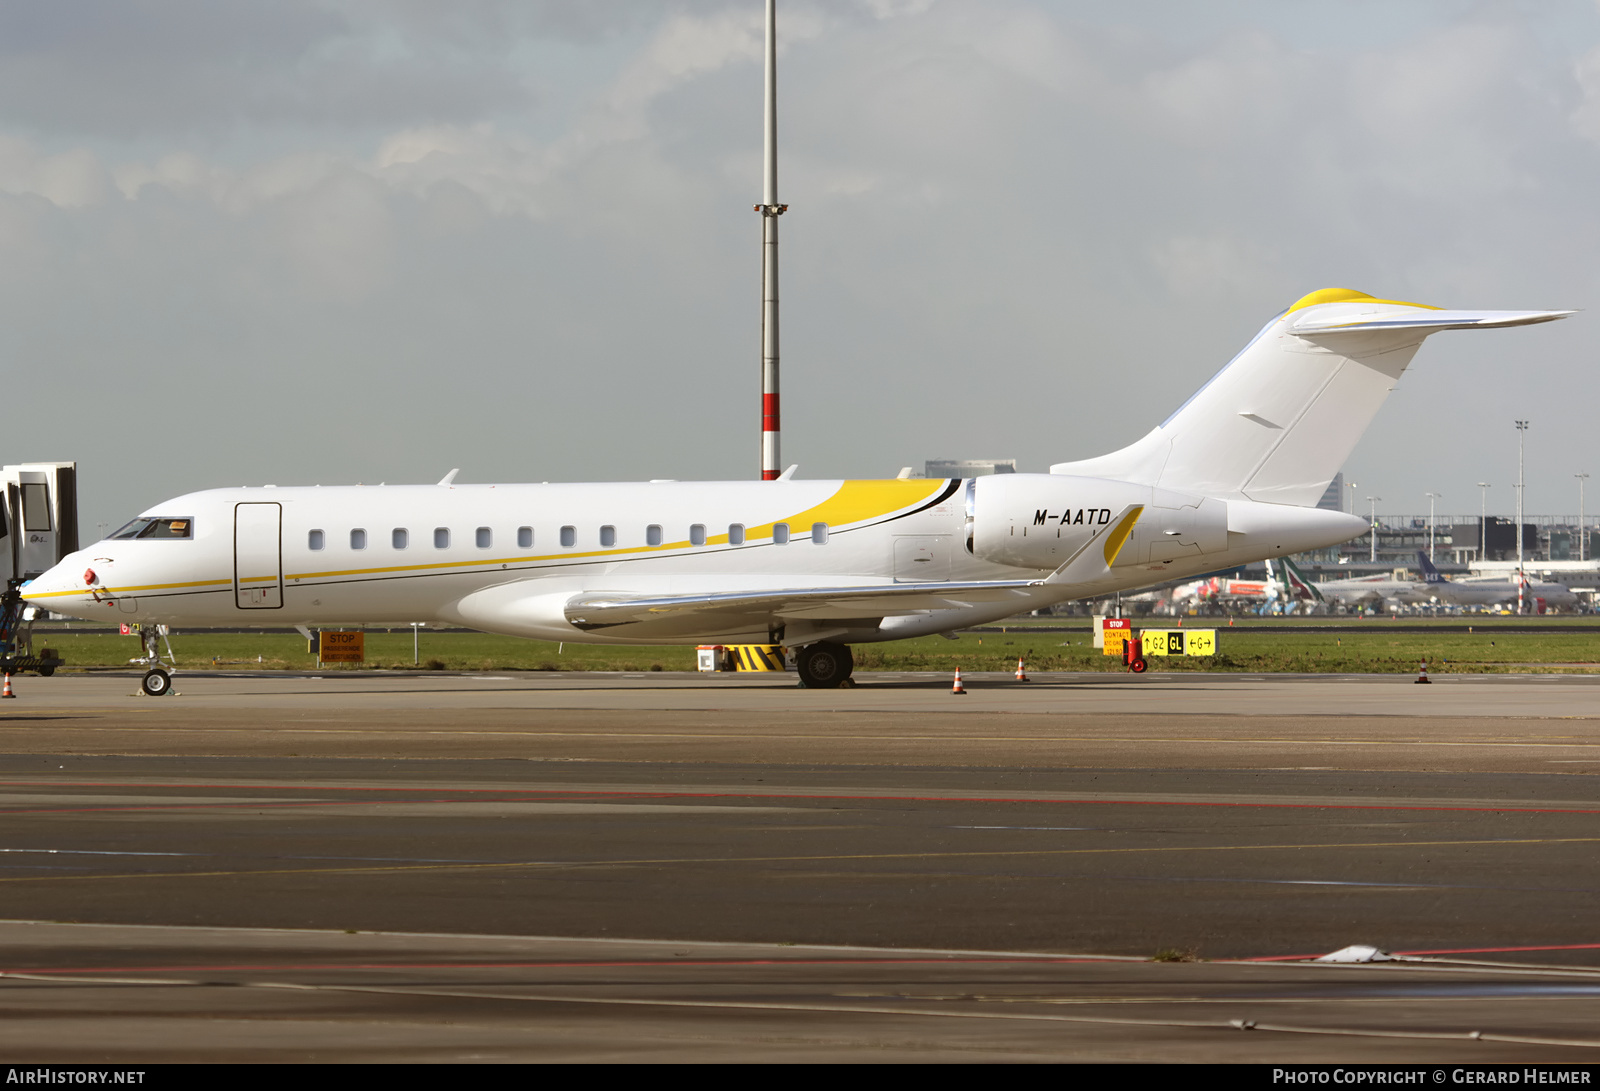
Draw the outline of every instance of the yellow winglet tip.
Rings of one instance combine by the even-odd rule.
[[[1120,521],[1108,536],[1103,548],[1106,567],[1111,567],[1132,532],[1134,526],[1142,514],[1144,507],[1140,505],[1132,508]]]

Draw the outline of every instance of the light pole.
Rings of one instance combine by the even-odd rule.
[[[1525,606],[1525,586],[1523,533],[1524,505],[1524,461],[1525,433],[1530,423],[1526,420],[1515,420],[1515,426],[1518,432],[1519,458],[1516,509],[1517,568],[1518,578],[1518,615],[1524,614]]]
[[[1377,529],[1375,514],[1375,504],[1381,497],[1370,496],[1366,498],[1369,502],[1370,544],[1370,551],[1369,558],[1372,563],[1376,563]]]
[[[779,348],[778,217],[789,208],[778,200],[776,128],[776,29],[775,0],[768,0],[766,8],[764,94],[763,184],[762,202],[753,208],[762,215],[762,299],[761,332],[762,341],[761,480],[776,480],[781,473],[780,456]]]
[[[1486,491],[1491,484],[1479,481],[1480,493],[1480,546],[1478,557],[1480,564],[1487,559],[1486,546]]]
[[[1355,515],[1355,510],[1358,483],[1354,482],[1347,482],[1347,487],[1351,490],[1350,497],[1350,514]]]
[[[1430,509],[1428,535],[1429,544],[1428,549],[1430,562],[1434,561],[1435,541],[1435,501],[1443,495],[1435,492],[1426,493],[1430,500]]]
[[[1584,528],[1584,488],[1586,480],[1591,476],[1587,473],[1578,473],[1573,475],[1579,480],[1580,488],[1580,515],[1578,528],[1580,552],[1579,562],[1586,560],[1586,536]]]

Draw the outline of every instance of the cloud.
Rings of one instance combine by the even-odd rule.
[[[753,3],[222,3],[103,9],[81,29],[46,7],[0,13],[0,102],[1,363],[48,372],[115,411],[104,434],[73,433],[85,464],[86,520],[113,519],[183,488],[257,480],[431,479],[459,464],[465,478],[748,477],[754,462],[760,10]],[[781,87],[786,453],[810,474],[873,474],[936,455],[1017,457],[1029,468],[1110,449],[1165,416],[1278,310],[1308,290],[1335,285],[1460,306],[1584,306],[1597,290],[1600,41],[1554,56],[1515,10],[1417,16],[1408,34],[1318,48],[1318,36],[1239,19],[1176,39],[1161,7],[1118,12],[1025,0],[784,3]],[[1503,470],[1493,450],[1461,436],[1498,433],[1498,414],[1536,415],[1549,436],[1581,434],[1594,391],[1583,363],[1600,337],[1575,320],[1545,329],[1431,342],[1350,466],[1383,495],[1462,494]],[[129,433],[181,419],[183,457],[154,479],[124,455]],[[13,438],[19,457],[58,456],[63,439],[51,419],[24,416]]]

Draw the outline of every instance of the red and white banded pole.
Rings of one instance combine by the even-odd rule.
[[[763,232],[762,255],[762,349],[761,474],[762,480],[776,480],[780,474],[779,328],[778,251],[778,217],[788,209],[777,198],[776,109],[776,55],[775,0],[766,1],[764,121],[764,169],[762,202],[754,207],[762,216]]]

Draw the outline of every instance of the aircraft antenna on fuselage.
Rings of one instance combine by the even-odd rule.
[[[780,476],[779,339],[778,288],[778,218],[788,207],[778,203],[777,187],[776,116],[776,53],[775,0],[766,1],[764,108],[763,188],[761,203],[754,207],[762,216],[762,384],[760,476],[762,480],[777,480]]]

